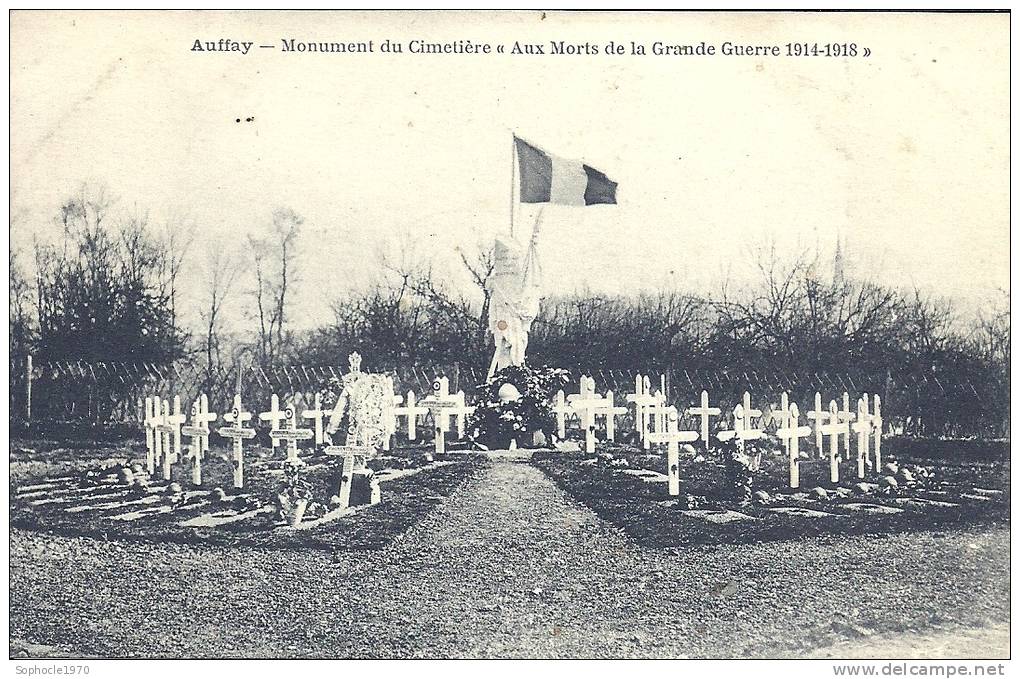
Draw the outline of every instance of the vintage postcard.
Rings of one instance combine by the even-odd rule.
[[[107,659],[683,659],[705,674],[704,659],[786,659],[782,673],[1001,675],[1010,656],[1010,16],[1009,12],[283,11],[14,11],[10,15],[9,486],[11,665],[18,674],[83,674]]]

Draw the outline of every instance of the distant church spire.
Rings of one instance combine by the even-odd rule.
[[[837,231],[837,239],[836,248],[833,260],[833,281],[841,284],[846,282],[846,264],[843,249],[843,243],[839,231]]]

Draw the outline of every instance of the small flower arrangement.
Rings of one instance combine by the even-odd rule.
[[[313,495],[311,486],[304,477],[302,462],[286,461],[283,466],[283,478],[277,493],[277,507],[281,518],[293,526],[299,524]]]

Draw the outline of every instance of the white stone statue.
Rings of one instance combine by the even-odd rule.
[[[524,363],[528,342],[528,336],[533,322],[539,313],[541,297],[541,269],[537,253],[537,246],[541,216],[540,212],[526,252],[515,240],[496,238],[494,254],[495,266],[487,285],[490,295],[489,318],[489,330],[493,336],[495,348],[488,376],[509,365],[520,365]]]

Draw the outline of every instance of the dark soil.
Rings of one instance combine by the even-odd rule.
[[[753,488],[773,495],[770,506],[802,507],[835,515],[828,517],[809,517],[773,513],[760,503],[740,504],[729,490],[724,465],[711,457],[699,463],[690,456],[681,455],[681,495],[689,494],[698,498],[700,509],[737,511],[754,519],[718,524],[680,513],[686,507],[668,495],[665,483],[647,483],[612,466],[596,462],[590,454],[543,451],[535,454],[534,462],[571,495],[592,509],[599,517],[623,529],[640,544],[654,547],[802,539],[806,536],[825,535],[879,534],[923,530],[947,531],[969,526],[1008,526],[1010,517],[1009,458],[990,461],[970,458],[938,462],[935,480],[926,486],[900,489],[895,495],[874,493],[822,500],[789,497],[794,492],[787,489],[787,458],[780,455],[764,458]],[[666,472],[665,454],[657,450],[643,451],[630,445],[600,445],[600,452],[608,452],[617,460],[625,460],[627,468]],[[801,464],[801,492],[820,486],[832,493],[827,462]],[[879,504],[905,509],[897,514],[869,514],[847,510],[847,503]],[[896,498],[919,498],[957,504],[956,508],[928,505],[922,508],[897,503]],[[849,490],[857,481],[855,463],[843,462],[841,470],[842,486]],[[932,459],[900,454],[884,458],[904,464],[932,464]],[[962,496],[976,487],[1000,491],[982,500]]]
[[[484,457],[454,452],[441,458],[454,463],[428,468],[381,484],[381,503],[315,528],[300,531],[280,530],[276,512],[261,513],[249,519],[212,528],[180,526],[180,522],[218,509],[200,502],[209,496],[191,494],[190,467],[187,463],[173,465],[171,480],[185,488],[186,503],[169,513],[151,515],[131,521],[116,521],[112,517],[141,507],[126,507],[70,513],[57,505],[31,505],[12,496],[10,526],[62,535],[85,535],[107,540],[168,543],[206,543],[218,545],[242,545],[281,549],[306,548],[330,551],[380,549],[413,525],[484,466]],[[45,442],[18,442],[12,445],[12,489],[70,473],[75,474],[111,461],[144,461],[144,450],[137,443],[128,448],[99,447],[83,449],[67,448]],[[284,453],[257,448],[245,452],[245,488],[243,492],[251,507],[273,502],[281,478],[269,471],[279,467]],[[325,507],[339,485],[340,469],[337,459],[304,455],[302,459],[314,466],[305,477],[312,487],[313,500]],[[242,492],[232,489],[232,467],[224,450],[211,449],[203,462],[203,489],[221,488],[231,495]],[[424,464],[421,447],[389,451],[385,457],[372,461],[374,467],[416,468]],[[141,489],[117,500],[139,499],[149,494]],[[151,483],[164,485],[158,470]]]

